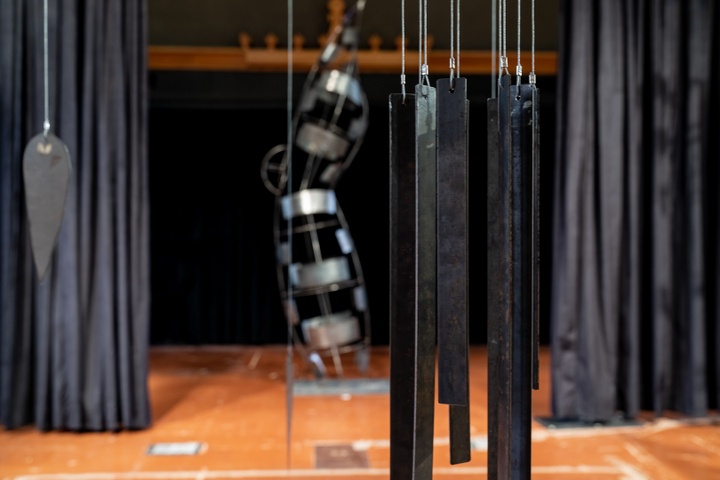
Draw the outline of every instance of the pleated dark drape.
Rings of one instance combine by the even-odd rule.
[[[720,212],[720,135],[718,81],[720,70],[720,6],[714,0],[596,0],[584,2],[568,0],[561,2],[558,96],[551,309],[552,403],[554,417],[602,422],[618,415],[632,418],[645,409],[661,415],[670,410],[691,416],[703,416],[718,405],[720,381],[720,238],[718,231]]]
[[[143,428],[151,423],[146,380],[150,299],[147,170],[146,4],[144,0],[62,0],[48,2],[50,106],[52,129],[67,145],[72,159],[73,173],[63,222],[51,269],[41,285],[36,280],[29,247],[21,169],[23,148],[31,137],[43,130],[43,0],[0,0],[0,424],[9,429],[32,423],[42,430],[94,431]]]

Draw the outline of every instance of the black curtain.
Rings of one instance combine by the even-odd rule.
[[[718,406],[720,362],[720,278],[720,237],[718,233],[720,210],[720,181],[717,164],[720,159],[718,78],[720,59],[720,8],[714,0],[597,0],[582,2],[568,0],[561,2],[559,52],[551,310],[552,404],[554,417],[604,422],[619,415],[634,418],[644,409],[662,415],[670,410],[690,416],[704,416]]]
[[[62,0],[49,2],[49,98],[52,129],[69,147],[73,170],[64,219],[50,271],[42,283],[37,283],[29,247],[21,169],[24,146],[31,137],[43,130],[43,0],[0,0],[0,424],[9,429],[32,423],[42,430],[92,431],[145,428],[150,422],[147,382],[148,329],[150,302],[147,166],[146,5],[143,0]]]

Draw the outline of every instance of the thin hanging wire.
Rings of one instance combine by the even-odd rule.
[[[517,15],[517,64],[516,69],[517,81],[518,87],[521,83],[522,72],[521,57],[521,4],[522,0],[518,0]]]
[[[535,0],[532,0],[531,3],[531,71],[529,75],[529,82],[532,86],[536,84],[535,63]]]
[[[491,21],[491,73],[491,98],[496,98],[497,81],[496,77],[497,71],[496,61],[498,44],[498,24],[497,26],[498,18],[497,5],[499,0],[492,0]]]
[[[294,372],[293,363],[293,322],[291,321],[292,289],[288,274],[287,287],[287,302],[285,308],[287,325],[286,372],[286,413],[287,417],[286,432],[286,466],[289,471],[291,464],[292,415],[293,411],[293,376]],[[293,121],[293,44],[292,40],[294,31],[293,18],[294,7],[293,0],[287,0],[287,7],[288,12],[287,33],[288,42],[287,87],[287,102],[286,106],[287,118],[287,148],[286,152],[287,158],[287,193],[292,195],[292,181]],[[288,269],[292,264],[292,235],[288,235]],[[287,222],[287,231],[291,232],[292,222],[292,214]]]
[[[500,4],[500,68],[499,76],[501,76],[508,73],[507,68],[508,68],[507,53],[507,5],[506,0],[502,0]]]
[[[43,74],[44,78],[44,111],[43,134],[46,138],[49,133],[51,126],[49,116],[49,68],[48,37],[48,1],[44,0],[43,5],[43,44],[44,52],[43,50],[44,70]]]
[[[455,75],[455,67],[456,63],[454,55],[454,40],[455,36],[454,31],[454,5],[453,0],[450,0],[450,54],[449,63],[450,77],[451,85]]]
[[[427,30],[428,20],[428,0],[424,0],[423,21],[424,50],[424,65],[428,66],[428,34]],[[426,75],[430,73],[426,72]]]
[[[451,84],[454,85],[453,79],[460,77],[460,53],[461,49],[460,44],[460,0],[457,0],[455,11],[452,0],[450,0],[450,76]],[[457,53],[457,60],[455,57],[455,53]]]
[[[461,50],[460,43],[460,25],[461,21],[460,12],[460,0],[457,0],[456,9],[457,7],[456,16],[456,20],[457,24],[456,33],[457,37],[456,41],[457,49],[457,65],[456,76],[459,77],[460,75],[460,54]]]
[[[406,96],[406,62],[405,58],[406,52],[406,38],[405,15],[405,0],[401,0],[401,64],[402,62],[401,70],[401,74],[400,78],[403,104],[405,104]]]
[[[427,17],[427,0],[419,0],[418,9],[419,7],[419,34],[420,38],[419,43],[420,46],[419,51],[419,84],[429,86],[429,68],[427,63],[428,53]]]

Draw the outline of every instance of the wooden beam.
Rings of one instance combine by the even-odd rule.
[[[150,70],[203,71],[278,72],[287,72],[288,52],[282,49],[227,47],[151,46],[148,49],[148,66]],[[358,50],[358,68],[361,73],[386,74],[399,74],[401,69],[401,53],[396,50]],[[460,74],[465,75],[490,75],[492,71],[492,53],[488,51],[462,51],[460,57]],[[293,69],[299,73],[309,71],[320,55],[320,49],[302,49],[293,51]],[[536,75],[555,75],[557,71],[556,51],[535,52]],[[448,72],[449,51],[429,51],[428,58],[429,71],[431,75]],[[406,56],[407,74],[411,75],[417,65],[418,51],[407,51]],[[530,71],[530,52],[523,52],[524,70],[526,74]],[[508,57],[511,73],[515,70],[516,57],[509,53]]]

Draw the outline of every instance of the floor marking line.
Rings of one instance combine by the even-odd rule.
[[[650,480],[652,477],[647,476],[644,472],[633,466],[627,463],[622,461],[618,458],[614,456],[604,456],[609,462],[617,467],[621,471],[623,475],[622,480]]]
[[[299,478],[312,478],[329,477],[338,478],[351,476],[382,477],[388,478],[389,469],[381,468],[370,468],[368,469],[326,469],[318,470],[314,469],[296,470],[250,470],[214,471],[210,470],[196,471],[172,471],[117,473],[41,474],[35,474],[19,476],[13,480],[197,480],[263,478],[278,478],[282,477]],[[617,466],[600,466],[579,465],[575,466],[540,466],[531,468],[533,475],[623,474],[627,473]],[[487,474],[487,467],[440,467],[433,470],[437,474],[464,476],[471,476]],[[635,477],[625,477],[629,480],[646,480],[645,476]]]
[[[720,448],[695,435],[692,435],[691,438],[692,443],[696,444],[696,445],[709,451],[715,455],[720,455]]]

